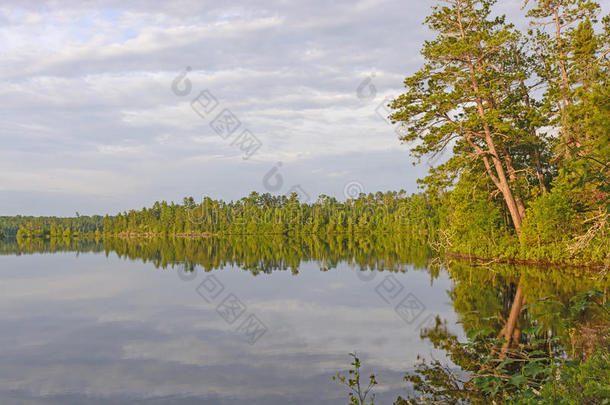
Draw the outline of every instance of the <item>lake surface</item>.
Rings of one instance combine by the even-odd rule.
[[[228,239],[172,239],[4,243],[0,246],[0,404],[36,404],[338,404],[346,402],[346,391],[330,378],[349,366],[349,352],[357,351],[364,363],[363,374],[375,373],[380,384],[376,389],[378,404],[390,403],[409,389],[401,378],[416,365],[417,356],[446,360],[447,356],[419,336],[423,328],[433,325],[437,316],[447,323],[448,330],[464,340],[464,328],[490,314],[509,312],[515,284],[523,283],[527,297],[555,294],[566,299],[588,287],[588,283],[538,270],[521,271],[519,275],[461,264],[429,267],[427,248],[399,240],[363,238],[356,240],[337,237],[332,240],[241,237]]]

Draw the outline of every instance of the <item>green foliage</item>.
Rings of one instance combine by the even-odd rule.
[[[355,405],[374,405],[375,394],[371,394],[370,402],[366,402],[367,397],[373,388],[378,384],[374,375],[370,375],[368,379],[368,384],[365,389],[364,382],[361,383],[361,373],[360,375],[361,364],[360,360],[355,353],[349,353],[353,360],[350,364],[352,366],[348,371],[348,375],[346,376],[341,375],[341,373],[337,373],[336,376],[332,376],[332,380],[337,382],[349,388],[350,392],[348,393],[350,404]]]
[[[482,179],[483,187],[475,179],[469,178],[463,173],[460,181],[447,197],[446,201],[449,208],[447,216],[451,251],[481,257],[510,257],[515,251],[508,246],[513,239],[512,231],[507,225],[501,202],[495,199],[490,199],[486,180]]]
[[[460,180],[451,191],[435,195],[430,193],[407,195],[402,191],[371,194],[341,202],[326,196],[320,196],[316,202],[309,204],[300,203],[295,197],[275,196],[254,193],[234,203],[206,198],[200,205],[185,197],[185,205],[157,201],[152,207],[102,217],[55,218],[3,217],[7,232],[22,239],[87,237],[98,238],[124,237],[238,235],[317,235],[325,240],[334,235],[352,235],[352,240],[365,240],[367,236],[395,235],[409,251],[411,246],[430,245],[438,252],[446,251],[484,258],[520,259],[562,263],[601,263],[610,259],[609,220],[578,247],[574,243],[587,226],[579,223],[573,195],[568,191],[571,186],[566,180],[530,203],[521,239],[515,234],[505,210],[503,200],[493,191],[493,186],[489,180],[473,171],[464,171],[459,175]]]
[[[565,362],[556,376],[543,385],[540,391],[540,395],[534,398],[520,397],[514,403],[526,404],[555,405],[606,404],[610,404],[610,352],[606,350],[599,350],[582,363]]]
[[[409,239],[427,241],[432,238],[437,220],[436,211],[423,195],[406,196],[404,192],[391,192],[362,195],[358,198],[340,202],[333,198],[321,195],[316,202],[309,204],[299,202],[296,196],[275,196],[253,192],[247,197],[234,202],[228,202],[207,198],[200,204],[195,204],[192,198],[184,198],[185,205],[157,201],[151,208],[120,213],[113,218],[108,217],[104,221],[104,233],[108,235],[199,235],[230,235],[317,234],[373,234],[390,233],[400,234]]]
[[[523,38],[504,17],[492,15],[493,0],[449,0],[434,6],[426,21],[430,29],[438,34],[436,38],[423,44],[422,53],[426,62],[419,71],[404,80],[407,91],[392,102],[393,113],[390,117],[406,129],[401,141],[419,141],[410,149],[416,157],[434,155],[451,146],[454,154],[443,167],[455,171],[483,174],[506,203],[513,224],[518,234],[522,222],[524,201],[529,195],[529,184],[540,182],[545,173],[543,167],[549,167],[549,140],[538,134],[536,129],[546,124],[545,117],[541,114],[526,82],[533,74],[533,65],[523,46]],[[430,182],[437,187],[448,179],[463,181],[461,176],[448,176],[444,170],[434,170],[431,174],[442,177],[442,181]]]
[[[63,237],[67,228],[69,234],[77,234],[81,235],[94,233],[96,229],[103,227],[103,217],[99,216],[59,217],[41,217],[19,216],[10,217],[4,216],[0,218],[0,232],[7,237],[32,238],[52,238]]]
[[[399,398],[394,404],[490,404],[551,404],[555,403],[578,404],[603,404],[610,386],[607,361],[610,350],[610,303],[606,292],[607,280],[596,280],[568,273],[565,269],[536,269],[523,266],[496,265],[478,268],[461,261],[452,261],[446,264],[454,286],[450,294],[453,306],[466,335],[465,341],[449,331],[447,324],[437,317],[435,326],[421,330],[421,337],[431,342],[434,347],[447,353],[448,360],[420,361],[406,379],[414,393],[406,398]],[[507,342],[502,334],[515,300],[517,285],[522,285],[526,304],[522,306],[516,327],[518,338],[503,348]]]
[[[569,252],[566,248],[571,241],[574,233],[574,223],[575,211],[564,188],[554,187],[551,192],[541,196],[530,204],[520,240],[522,257],[526,259],[544,260],[559,262],[569,259]]]
[[[602,338],[583,360],[567,358],[568,349],[558,342],[562,339],[546,331],[538,317],[529,318],[528,327],[523,328],[519,343],[506,346],[506,340],[498,335],[496,326],[468,330],[467,341],[462,342],[448,331],[446,324],[437,317],[435,326],[422,330],[422,338],[428,339],[437,348],[447,352],[452,364],[445,364],[439,360],[420,361],[413,372],[406,375],[405,380],[410,383],[414,393],[406,398],[399,397],[394,405],[431,404],[567,404],[610,404],[610,341]],[[569,301],[567,313],[571,314],[563,321],[572,328],[582,326],[585,318],[604,326],[606,333],[610,332],[610,305],[601,291],[591,290],[573,296]],[[528,308],[536,307],[541,302],[536,302]]]
[[[422,45],[423,65],[419,71],[405,79],[406,92],[393,101],[391,118],[402,126],[401,140],[414,143],[410,151],[419,159],[452,148],[453,154],[447,161],[431,169],[428,177],[420,182],[427,188],[427,195],[438,207],[440,241],[446,249],[457,253],[488,258],[516,259],[554,262],[610,264],[610,77],[608,55],[610,44],[610,15],[603,18],[601,29],[597,21],[600,5],[590,0],[529,1],[527,14],[534,25],[526,37],[518,33],[504,16],[493,16],[493,0],[446,0],[434,6],[425,23],[438,36]]]

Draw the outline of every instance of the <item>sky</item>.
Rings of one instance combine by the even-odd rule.
[[[238,199],[254,191],[276,194],[298,192],[302,200],[314,201],[320,193],[343,199],[364,192],[395,190],[417,191],[416,178],[423,177],[434,160],[415,165],[406,145],[400,143],[397,130],[387,119],[387,102],[402,92],[402,80],[424,63],[419,51],[422,42],[432,36],[423,23],[432,2],[395,0],[305,1],[266,0],[230,1],[67,0],[63,1],[5,0],[0,7],[0,215],[45,215],[104,214],[150,206],[155,200],[181,201],[184,196]],[[496,9],[522,19],[519,0],[502,0]]]

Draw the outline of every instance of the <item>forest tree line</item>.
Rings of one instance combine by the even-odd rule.
[[[102,230],[104,217],[99,215],[95,216],[57,217],[45,217],[23,216],[0,216],[0,239],[3,237],[37,238],[58,237],[69,237],[87,235],[91,235]]]
[[[297,234],[376,233],[391,232],[404,234],[425,235],[427,229],[434,229],[435,212],[423,195],[407,196],[405,192],[391,192],[363,195],[358,198],[342,202],[333,197],[322,195],[312,204],[301,203],[295,193],[289,196],[277,196],[253,192],[248,196],[236,201],[226,202],[207,197],[200,203],[196,203],[192,197],[185,197],[182,204],[156,202],[151,208],[121,213],[113,217],[106,217],[104,221],[104,234],[159,235],[208,234]]]

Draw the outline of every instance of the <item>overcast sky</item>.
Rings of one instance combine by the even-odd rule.
[[[108,213],[151,205],[156,200],[180,201],[185,196],[237,199],[254,190],[279,194],[297,188],[304,198],[315,199],[321,193],[343,199],[345,192],[392,190],[417,191],[415,180],[427,171],[426,163],[414,167],[406,146],[400,143],[394,127],[385,120],[384,99],[400,94],[403,78],[421,66],[420,45],[430,34],[422,24],[431,1],[379,0],[341,1],[212,1],[84,0],[51,1],[5,0],[0,7],[0,105],[0,214],[62,215]],[[520,15],[518,0],[502,0],[498,10]],[[257,141],[261,147],[241,150]]]

